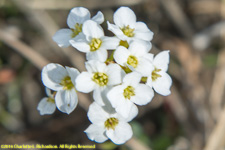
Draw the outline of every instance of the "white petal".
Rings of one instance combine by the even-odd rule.
[[[123,85],[119,85],[114,87],[107,93],[107,96],[109,100],[114,108],[118,107],[121,103],[119,103],[125,99],[123,95],[124,89],[125,87]]]
[[[91,41],[92,38],[100,38],[104,36],[104,32],[100,25],[95,22],[91,20],[87,20],[89,21],[86,21],[83,25],[82,29],[84,34],[86,35],[86,39],[89,41]]]
[[[57,108],[64,113],[70,114],[76,107],[78,102],[77,94],[74,88],[70,90],[61,90],[56,93],[55,100]]]
[[[154,33],[148,29],[148,28],[145,23],[141,22],[137,22],[135,25],[134,36],[135,38],[140,39],[147,41],[151,41],[153,37]]]
[[[152,71],[154,70],[154,66],[153,65],[149,60],[143,58],[138,60],[138,64],[136,68],[135,69],[136,71],[142,74],[142,76],[147,76],[151,75]]]
[[[121,40],[116,37],[103,37],[102,40],[102,46],[100,46],[106,49],[111,50],[112,50],[117,48],[120,42],[120,41]]]
[[[93,102],[89,107],[89,109],[87,115],[89,119],[93,124],[100,125],[104,125],[104,122],[109,118],[109,114],[99,105],[97,104],[99,103]]]
[[[98,87],[100,88],[96,88],[93,93],[93,98],[96,103],[101,106],[104,110],[105,111],[109,114],[114,114],[116,113],[114,108],[112,106],[110,102],[107,97],[107,93],[110,91],[111,87],[102,87],[104,88]]]
[[[139,84],[135,89],[135,98],[131,101],[138,105],[145,105],[149,103],[152,99],[154,97],[154,93],[152,89],[153,88],[151,88],[148,86],[144,84]]]
[[[152,87],[153,85],[152,81],[153,83],[152,79],[152,75],[151,75],[147,77],[147,80],[146,85],[147,85],[152,88],[154,87]]]
[[[104,21],[104,16],[102,12],[100,11],[98,11],[96,15],[92,17],[92,20],[99,24],[102,24]]]
[[[99,49],[93,52],[91,52],[91,51],[86,54],[86,59],[89,60],[99,60],[101,62],[105,62],[107,58],[107,56],[108,54],[106,49]]]
[[[52,63],[51,63],[47,65],[43,68],[42,73],[42,81],[45,86],[55,91],[63,89],[62,88],[62,86],[60,84],[63,78],[64,78],[69,75],[68,74],[65,68],[58,64]]]
[[[170,76],[166,73],[161,71],[161,72],[158,73],[162,76],[158,78],[157,77],[156,81],[154,81],[152,82],[154,90],[159,94],[160,94],[164,96],[170,95],[171,91],[170,93],[170,88],[172,84],[172,80]]]
[[[72,31],[69,29],[61,29],[57,31],[52,38],[53,38],[53,42],[54,40],[58,45],[60,47],[66,47],[70,46],[69,40],[73,37],[70,36],[72,35]]]
[[[169,50],[165,51],[163,51],[156,55],[154,59],[154,63],[153,61],[154,66],[158,69],[160,69],[165,72],[167,71],[169,62]]]
[[[113,18],[116,25],[120,27],[120,28],[124,28],[123,27],[128,25],[132,28],[133,28],[136,22],[136,16],[135,14],[130,8],[126,7],[120,7],[114,14]]]
[[[72,9],[71,10],[69,14],[67,19],[67,23],[70,28],[75,28],[73,27],[77,24],[75,23],[81,24],[85,23],[83,22],[90,19],[90,14],[89,10],[83,7],[76,7]]]
[[[129,46],[129,49],[133,55],[138,56],[143,56],[147,54],[150,50],[151,46],[150,42],[148,42],[141,40],[136,40],[132,42],[131,42]]]
[[[150,30],[144,22],[142,22],[138,21],[140,22],[136,22],[135,26],[135,30],[145,32],[150,31]]]
[[[82,52],[86,53],[90,51],[90,46],[86,40],[84,39],[80,39],[79,41],[73,40],[71,40],[69,41],[71,45],[79,51]]]
[[[110,140],[116,144],[123,144],[132,137],[133,133],[131,126],[128,123],[124,122],[118,122],[120,123],[116,126],[115,130],[113,130],[111,129],[106,131],[106,134]]]
[[[69,75],[74,86],[75,86],[75,81],[77,77],[80,73],[76,68],[66,67],[68,66],[65,67]]]
[[[110,24],[107,20],[108,30],[109,30],[115,34],[119,39],[126,41],[127,40],[127,36],[125,36],[121,29],[117,26],[113,24]]]
[[[75,81],[76,85],[76,89],[81,92],[88,93],[94,90],[95,86],[95,82],[92,81],[92,74],[91,74],[87,72],[83,72],[79,75],[78,75]]]
[[[86,69],[89,70],[87,71],[91,73],[100,72],[104,73],[105,72],[107,67],[105,63],[95,60],[90,60],[85,63]]]
[[[133,87],[136,87],[139,83],[142,77],[140,73],[136,72],[132,72],[128,74],[124,77],[123,82],[127,85],[129,85]]]
[[[46,97],[42,99],[41,100],[38,105],[37,109],[39,110],[40,114],[40,115],[44,115],[53,114],[54,113],[56,108],[56,104],[51,102],[49,102],[47,97]]]
[[[149,31],[150,32],[140,32],[134,31],[134,39],[139,39],[147,41],[151,41],[153,37],[153,32]]]
[[[105,142],[108,138],[106,137],[104,132],[105,132],[104,126],[94,125],[96,124],[91,124],[84,132],[86,133],[89,139],[96,142],[101,143]]]
[[[119,65],[115,64],[112,64],[108,65],[108,68],[106,74],[107,72],[108,78],[108,85],[114,85],[118,84],[122,82],[122,77],[123,71]]]
[[[46,93],[48,97],[52,97],[52,94],[50,89],[46,87],[45,90]]]
[[[132,120],[138,115],[138,109],[136,105],[134,104],[133,104],[130,110],[129,114],[127,118],[122,118],[125,119],[126,122],[130,122]],[[121,119],[120,118],[120,120],[121,120]]]
[[[122,66],[125,66],[127,62],[128,56],[129,58],[130,53],[125,47],[121,46],[119,46],[116,50],[114,54],[114,58],[116,62]]]
[[[153,63],[154,57],[154,55],[150,53],[148,53],[146,54],[142,57],[148,60]]]
[[[130,118],[129,116],[135,115],[136,117],[137,113],[133,114],[133,112],[131,115],[131,109],[134,107],[136,107],[134,103],[127,99],[117,99],[117,100],[120,104],[115,108],[117,113],[119,114],[124,118]]]
[[[98,105],[102,106],[106,105],[105,104],[102,97],[102,91],[98,88],[94,90],[93,93],[93,99],[94,99],[97,104],[98,102]]]

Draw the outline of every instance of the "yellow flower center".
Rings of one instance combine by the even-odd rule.
[[[134,32],[133,34],[134,29],[130,28],[128,24],[127,26],[126,26],[122,28],[121,29],[124,34],[129,37],[134,37]]]
[[[119,44],[119,46],[123,46],[127,48],[129,47],[129,45],[127,41],[125,41],[121,40]]]
[[[47,100],[47,102],[54,103],[55,103],[55,100],[54,99],[49,97]]]
[[[102,43],[102,40],[97,38],[93,38],[90,43],[89,46],[90,44],[90,51],[94,52],[95,51],[99,49]]]
[[[115,130],[115,127],[118,125],[119,121],[117,118],[112,117],[112,118],[107,119],[104,124],[106,126],[104,127],[108,129],[107,130],[111,129]]]
[[[82,33],[82,24],[75,23],[77,24],[74,26],[76,28],[71,28],[71,29],[73,33],[71,35],[72,38],[76,37],[81,31]]]
[[[64,90],[72,90],[70,89],[74,88],[74,86],[72,82],[70,77],[68,76],[67,76],[61,81],[60,85],[62,85]]]
[[[158,78],[162,76],[156,72],[160,72],[162,70],[160,69],[155,68],[154,72],[153,70],[152,73],[152,81],[156,81],[157,77]]]
[[[135,94],[134,90],[136,90],[131,86],[129,86],[125,89],[124,90],[123,94],[125,98],[130,100],[131,96],[134,96]]]
[[[108,77],[105,73],[97,72],[95,73],[94,74],[92,80],[96,83],[101,86],[103,86],[107,85],[108,81]]]
[[[138,60],[137,57],[136,57],[132,55],[130,55],[127,60],[127,64],[128,64],[134,67],[135,68],[136,68],[138,64]]]

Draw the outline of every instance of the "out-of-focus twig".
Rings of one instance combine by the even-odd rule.
[[[99,8],[105,8],[114,6],[131,5],[138,4],[147,0],[45,0],[44,2],[39,0],[28,0],[30,1],[24,0],[13,0],[16,1],[21,1],[21,3],[27,3],[28,6],[33,9],[70,9],[73,7],[81,6],[94,9]]]
[[[220,112],[222,111],[222,103],[224,91],[225,85],[225,49],[218,54],[218,58],[217,69],[215,72],[215,74],[211,90],[209,98],[210,105],[212,109],[211,111],[213,116],[216,121],[219,116],[220,116]]]
[[[220,8],[219,10],[221,3],[221,1],[213,0],[207,0],[201,1],[203,0],[200,0],[196,1],[190,1],[189,6],[190,13],[198,15],[203,14],[214,14],[218,13],[216,14],[220,13]]]
[[[188,123],[187,124],[188,118],[188,113],[187,109],[182,102],[182,99],[175,86],[172,86],[171,91],[171,95],[168,96],[167,103],[169,103],[170,106],[174,114],[179,122],[183,125],[185,129],[187,129]]]
[[[203,50],[207,48],[210,44],[213,38],[218,37],[222,34],[225,34],[225,21],[220,21],[222,22],[216,22],[218,23],[214,24],[211,26],[205,29],[201,32],[196,34],[197,35],[194,35],[192,42],[194,47],[199,50]]]
[[[27,45],[9,33],[4,31],[1,28],[0,30],[0,40],[2,41],[9,46],[18,52],[30,61],[38,68],[41,70],[45,65],[49,63],[49,61],[47,60],[38,53],[32,48]]]
[[[183,10],[179,5],[179,3],[175,0],[160,0],[160,2],[163,7],[171,19],[174,24],[180,32],[185,38],[191,38],[194,32],[192,28],[191,24],[186,15],[183,11]]]
[[[129,140],[129,141],[125,144],[133,150],[150,150],[152,149],[139,142],[139,140],[133,137],[133,138]]]
[[[224,106],[222,113],[221,111],[220,119],[219,117],[218,122],[213,130],[206,143],[206,145],[204,149],[205,150],[218,150],[224,146],[225,144],[225,108]]]

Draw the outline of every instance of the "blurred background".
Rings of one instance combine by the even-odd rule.
[[[0,144],[58,144],[82,144],[96,144],[97,149],[122,150],[148,150],[225,150],[225,110],[224,103],[225,97],[224,93],[225,77],[225,0],[119,0],[21,0],[0,0]],[[113,12],[121,6],[129,6],[136,14],[137,20],[145,22],[154,33],[152,53],[156,54],[163,50],[170,50],[171,57],[168,71],[174,82],[171,88],[172,94],[166,97],[156,94],[152,102],[145,106],[139,107],[139,114],[131,123],[134,133],[133,138],[125,144],[118,146],[108,141],[102,144],[95,143],[89,140],[83,131],[90,125],[86,112],[89,104],[93,101],[90,95],[84,94],[79,94],[79,106],[69,115],[57,111],[52,115],[40,116],[37,107],[40,100],[46,96],[44,87],[41,81],[41,70],[43,66],[50,62],[58,63],[64,66],[76,67],[81,71],[85,70],[84,66],[85,56],[71,47],[61,49],[53,42],[52,37],[59,28],[67,28],[66,20],[70,9],[78,6],[83,6],[89,9],[93,17],[99,10],[103,12],[105,19],[113,23]],[[102,24],[106,35],[112,36],[111,32],[107,31],[106,21]]]

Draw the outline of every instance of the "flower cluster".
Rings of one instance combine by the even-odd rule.
[[[46,87],[48,97],[43,98],[38,105],[38,109],[41,115],[52,114],[57,107],[61,112],[69,114],[76,108],[78,101],[77,92],[89,93],[93,91],[93,97],[94,101],[90,106],[87,115],[92,124],[84,131],[87,135],[89,139],[101,143],[109,139],[116,144],[122,144],[131,138],[133,133],[131,126],[127,123],[137,116],[138,112],[137,105],[145,105],[149,103],[154,96],[154,91],[161,95],[166,96],[170,94],[170,89],[172,82],[171,78],[167,73],[169,61],[169,50],[163,51],[155,56],[149,52],[151,49],[151,41],[153,37],[153,32],[142,22],[137,22],[135,13],[129,7],[120,7],[114,14],[113,18],[115,25],[107,22],[108,30],[114,33],[115,37],[108,37],[104,35],[104,31],[100,25],[104,20],[104,15],[99,11],[94,17],[90,18],[90,13],[86,8],[80,7],[76,7],[71,10],[66,21],[70,29],[61,29],[54,34],[53,39],[60,47],[72,46],[81,52],[86,53],[86,60],[85,64],[87,71],[81,72],[74,68],[66,67],[52,63],[45,66],[42,71],[42,79],[43,83]]]

